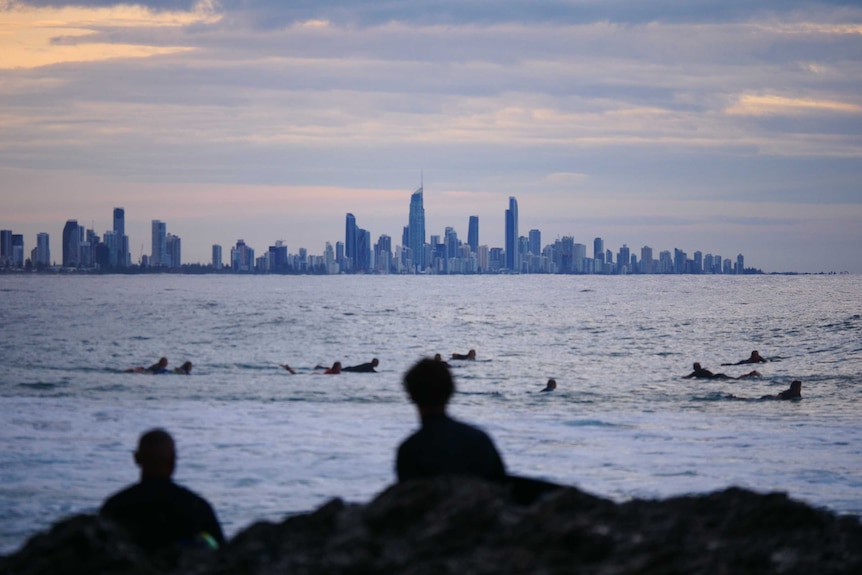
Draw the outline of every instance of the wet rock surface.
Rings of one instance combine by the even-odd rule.
[[[167,573],[179,575],[232,574],[429,574],[582,573],[590,574],[749,573],[862,573],[862,526],[856,516],[842,516],[795,501],[780,493],[760,494],[736,488],[703,495],[657,500],[634,500],[620,505],[573,488],[554,489],[546,484],[499,485],[465,478],[441,478],[392,486],[366,505],[348,504],[337,498],[311,513],[291,517],[280,523],[257,522],[239,533],[217,553],[200,549],[169,549],[156,556],[147,556],[120,528],[97,516],[81,515],[62,520],[51,529],[32,538],[20,551],[0,559],[0,573],[29,575],[87,573],[143,575]]]

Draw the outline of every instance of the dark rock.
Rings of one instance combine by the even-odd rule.
[[[36,575],[73,573],[206,575],[246,573],[258,575],[293,574],[403,574],[408,575],[455,574],[648,574],[698,573],[722,575],[755,573],[808,574],[862,573],[862,527],[857,517],[842,516],[792,500],[782,493],[760,494],[735,488],[705,495],[656,500],[637,500],[619,504],[577,490],[519,478],[504,486],[472,479],[451,477],[393,485],[366,505],[347,504],[336,498],[314,512],[289,518],[279,524],[259,522],[240,532],[218,553],[184,551],[178,555],[146,556],[122,530],[95,516],[79,516],[58,523],[50,532],[33,537],[20,551],[0,560],[0,573]]]

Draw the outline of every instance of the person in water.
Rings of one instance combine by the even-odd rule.
[[[172,477],[176,463],[176,451],[173,439],[169,433],[162,429],[152,429],[140,437],[134,460],[140,469],[140,481],[107,498],[98,513],[124,527],[143,548],[150,552],[179,545],[205,545],[215,549],[222,546],[225,541],[220,524],[212,507],[205,499],[188,489],[173,482]]]
[[[442,357],[440,353],[436,353],[434,357],[434,360],[442,363],[447,366],[449,365],[448,362],[445,362]]]
[[[167,357],[162,357],[157,362],[146,368],[142,366],[138,366],[124,370],[127,373],[161,374],[169,372],[167,371],[168,362]]]
[[[543,392],[550,392],[555,390],[557,386],[556,381],[552,378],[548,380],[548,381],[545,388],[540,391]]]
[[[344,367],[341,371],[344,372],[375,373],[376,373],[375,368],[379,365],[379,361],[377,358],[373,358],[371,362],[369,362],[353,366]]]
[[[776,399],[780,400],[801,399],[801,381],[797,380],[794,380],[788,389],[775,395],[765,395],[760,398],[762,399]]]
[[[753,350],[750,355],[749,358],[741,360],[735,363],[729,364],[722,364],[723,366],[734,365],[738,365],[760,363],[766,363],[768,360],[762,357],[757,350]]]
[[[470,349],[467,354],[452,353],[451,359],[456,360],[476,360],[476,353],[475,349]]]
[[[296,374],[296,371],[287,364],[281,364],[280,366],[290,373],[292,374]]]
[[[480,429],[450,418],[446,412],[447,403],[456,389],[449,368],[442,362],[427,358],[419,361],[404,375],[403,384],[411,401],[415,404],[421,421],[421,427],[401,444],[397,450],[396,471],[399,482],[448,474],[469,475],[502,482],[506,477],[505,467],[501,457],[490,437]]]
[[[342,366],[341,362],[336,361],[330,368],[326,368],[323,374],[340,374],[342,371]]]
[[[729,376],[723,373],[714,373],[707,369],[701,367],[700,362],[695,362],[693,365],[693,372],[683,377],[685,379],[689,379],[693,378],[698,379],[714,379],[737,380],[761,376],[761,374],[755,370],[737,377]]]
[[[178,374],[189,375],[191,374],[192,366],[192,362],[186,360],[180,367],[173,369],[174,373]]]

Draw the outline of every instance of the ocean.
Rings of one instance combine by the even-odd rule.
[[[28,537],[70,514],[96,511],[105,497],[138,479],[132,456],[140,432],[162,426],[175,435],[179,456],[175,480],[210,499],[229,537],[258,520],[278,521],[340,497],[350,502],[366,502],[393,482],[396,446],[417,427],[416,413],[401,387],[401,375],[420,357],[477,350],[476,362],[451,362],[458,390],[450,406],[451,415],[482,427],[493,437],[510,473],[568,484],[617,501],[713,491],[734,485],[762,492],[785,491],[792,497],[842,513],[862,513],[862,276],[347,276],[35,275],[3,274],[0,283],[0,555],[19,549]],[[123,369],[153,363],[163,355],[173,368],[190,359],[194,365],[191,376],[128,374]],[[763,377],[743,380],[682,380],[694,363],[735,376],[757,368]],[[379,374],[319,375],[315,365],[360,363],[380,359]],[[762,401],[755,398],[785,390],[794,378],[803,381],[802,401]],[[760,365],[721,366],[745,358],[755,349],[772,361]],[[555,392],[539,392],[551,376],[559,383]],[[297,369],[293,376],[279,366],[284,362]]]

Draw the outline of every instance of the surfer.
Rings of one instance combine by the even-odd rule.
[[[476,353],[475,349],[470,349],[467,354],[452,353],[451,359],[456,360],[476,360]]]
[[[287,371],[292,374],[296,374],[296,371],[287,364],[282,364],[279,366],[283,368]]]
[[[217,548],[226,542],[218,520],[212,507],[205,499],[188,489],[173,482],[172,477],[176,462],[175,444],[170,434],[162,429],[153,429],[141,435],[134,459],[140,470],[140,481],[109,497],[102,506],[99,513],[125,528],[141,546],[150,552],[178,545],[204,544],[212,548]]]
[[[440,353],[436,353],[434,357],[434,360],[442,363],[448,366],[449,364],[443,360],[441,355]]]
[[[446,406],[455,389],[454,383],[448,367],[442,362],[427,358],[415,364],[404,376],[403,384],[411,400],[416,406],[421,422],[421,427],[401,444],[397,451],[396,470],[399,481],[450,474],[471,475],[502,482],[506,477],[504,464],[491,438],[480,429],[450,418],[446,412]]]
[[[131,368],[125,370],[125,373],[133,373],[156,374],[167,373],[167,369],[168,361],[166,357],[162,357],[157,362],[146,368],[142,366],[138,366]]]
[[[540,391],[543,392],[548,392],[553,391],[555,390],[557,386],[556,381],[552,378],[548,380],[548,381],[545,388]]]
[[[794,380],[788,389],[775,395],[765,395],[760,398],[762,399],[776,399],[780,400],[801,399],[801,381],[798,380]]]
[[[371,362],[369,362],[353,366],[344,367],[341,371],[344,372],[375,373],[376,373],[375,368],[379,365],[379,361],[377,358],[373,358]]]
[[[178,374],[189,375],[191,374],[192,366],[192,362],[186,360],[181,366],[174,369],[174,373]]]
[[[735,363],[730,363],[722,364],[722,366],[737,365],[749,364],[760,363],[766,363],[768,360],[762,357],[757,350],[753,350],[750,355],[749,358],[741,360]]]
[[[738,380],[754,377],[759,377],[762,375],[755,370],[737,377],[733,377],[723,373],[714,373],[707,369],[701,367],[700,362],[695,362],[693,365],[694,372],[682,377],[685,379],[689,379],[693,378],[698,379],[715,379]]]
[[[325,368],[325,371],[321,372],[324,374],[340,374],[342,371],[342,366],[341,362],[336,361],[330,368]],[[320,367],[322,366],[317,366]]]

